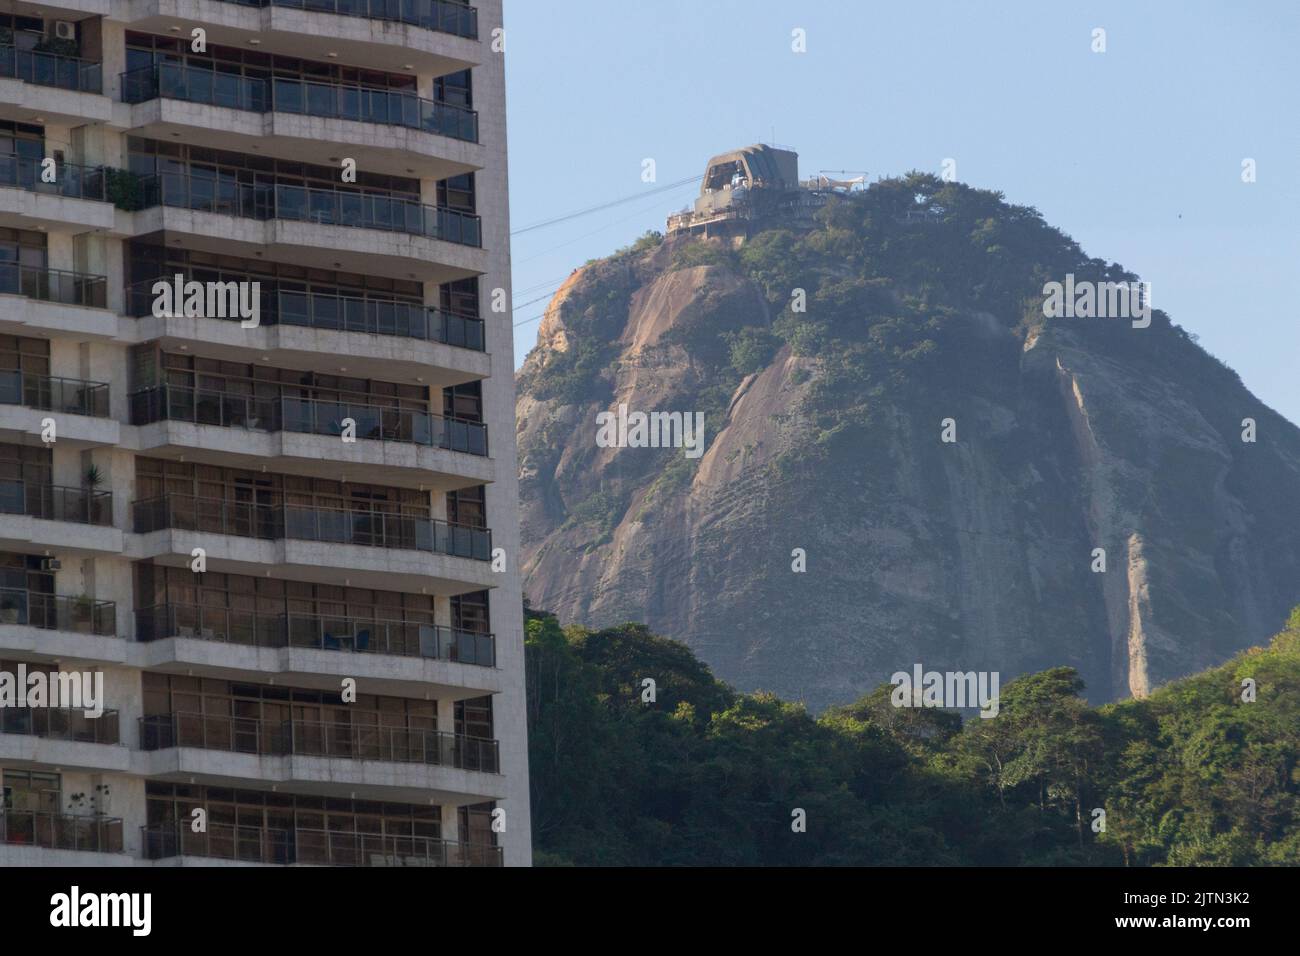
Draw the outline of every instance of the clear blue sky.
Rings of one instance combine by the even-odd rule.
[[[1093,256],[1119,262],[1152,283],[1152,301],[1240,373],[1247,386],[1270,406],[1300,424],[1300,305],[1300,4],[1293,0],[1229,2],[873,2],[869,0],[505,0],[512,225],[514,229],[653,188],[640,180],[642,159],[655,158],[659,186],[700,174],[711,155],[756,141],[796,147],[804,176],[826,169],[867,170],[873,178],[917,168],[938,173],[945,157],[957,160],[957,179],[1035,207]],[[516,237],[513,252],[516,323],[541,315],[549,293],[576,267],[626,244],[692,199],[696,188],[686,187]],[[534,343],[538,321],[516,328],[516,366]],[[1241,162],[1256,159],[1257,183],[1241,183]],[[795,27],[807,30],[807,53],[790,51]],[[1106,29],[1107,52],[1092,53],[1092,30]]]

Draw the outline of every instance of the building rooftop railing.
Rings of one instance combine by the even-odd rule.
[[[372,512],[294,505],[267,505],[177,494],[168,494],[134,502],[134,530],[140,534],[169,529],[260,538],[272,540],[291,539],[395,549],[417,550],[485,561],[491,561],[491,530],[455,524],[435,519],[413,517],[385,512]]]
[[[296,755],[427,764],[488,773],[500,773],[497,740],[419,728],[399,728],[303,720],[276,720],[179,712],[139,717],[141,748],[147,751],[183,747],[275,756]]]
[[[17,405],[33,409],[104,418],[110,417],[109,384],[35,374],[10,369],[0,371],[0,404]]]
[[[443,101],[424,99],[413,92],[302,80],[288,77],[256,77],[220,72],[211,65],[164,62],[141,67],[121,74],[122,101],[133,104],[163,98],[259,113],[280,112],[409,128],[470,142],[478,142],[478,113],[472,109]]]
[[[82,707],[0,707],[0,733],[32,736],[50,739],[102,744],[120,744],[119,711],[105,709],[99,717],[87,716]]]
[[[54,87],[71,91],[102,94],[102,66],[99,62],[34,50],[20,50],[11,45],[0,45],[0,78],[16,79],[36,85]]]
[[[495,666],[495,635],[424,623],[299,613],[261,614],[250,611],[169,603],[135,611],[137,640],[144,642],[177,637],[269,648],[288,647],[426,658],[490,667]]]
[[[222,0],[244,6],[262,8],[273,6],[354,17],[399,22],[470,39],[478,39],[477,9],[462,0]]]
[[[147,209],[161,205],[265,221],[283,220],[411,234],[476,247],[481,246],[481,222],[478,216],[385,194],[315,188],[271,182],[244,183],[227,176],[167,173],[140,176],[136,208]]]
[[[113,636],[116,632],[116,602],[95,600],[89,597],[57,595],[15,588],[0,588],[0,624],[32,626],[39,629],[106,636]]]
[[[107,201],[105,184],[106,176],[104,166],[90,167],[67,163],[57,163],[54,167],[54,182],[46,182],[43,175],[44,169],[42,161],[21,157],[12,153],[0,153],[0,187],[20,188],[32,192],[53,194],[71,198],[101,201]]]
[[[144,858],[153,860],[189,856],[274,865],[304,864],[330,866],[502,866],[502,847],[485,844],[464,844],[426,836],[362,833],[298,827],[290,829],[210,823],[204,832],[196,833],[187,822],[169,821],[141,827]]]
[[[449,312],[429,306],[395,300],[276,288],[273,280],[226,280],[227,281],[260,281],[260,299],[258,320],[260,325],[288,325],[325,330],[392,336],[434,342],[481,352],[485,351],[484,323],[481,318]],[[157,282],[174,283],[174,274],[133,283],[126,291],[128,314],[137,317],[153,315],[158,297],[153,290]],[[241,322],[241,316],[231,314],[228,319]]]
[[[123,853],[123,821],[119,818],[96,816],[73,816],[47,811],[7,809],[0,809],[0,843],[12,845],[26,845],[49,849],[114,853]]]
[[[0,514],[23,514],[42,519],[100,526],[112,526],[112,492],[43,484],[19,479],[0,479]]]
[[[0,294],[20,295],[32,299],[62,304],[99,308],[107,308],[107,279],[102,276],[29,266],[10,261],[0,262]]]

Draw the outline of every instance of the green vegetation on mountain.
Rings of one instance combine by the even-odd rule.
[[[1092,708],[1081,699],[1082,682],[1071,668],[1058,667],[1004,684],[998,717],[962,719],[950,711],[893,707],[888,684],[815,718],[804,707],[767,694],[741,694],[719,681],[686,647],[633,623],[597,631],[561,626],[551,614],[527,612],[527,666],[533,831],[539,865],[1300,865],[1300,613],[1299,608],[1267,648],[1251,648],[1216,668],[1170,683],[1147,698]],[[806,811],[807,832],[792,832],[792,810]],[[655,680],[656,701],[642,702],[644,678]],[[1105,809],[1105,832],[1093,832],[1094,807]],[[1244,679],[1255,681],[1255,701],[1242,701]]]

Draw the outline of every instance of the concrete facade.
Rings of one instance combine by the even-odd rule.
[[[50,588],[0,600],[0,661],[101,673],[118,740],[100,740],[7,714],[0,737],[0,865],[177,866],[267,863],[234,853],[197,856],[160,841],[155,799],[164,785],[382,804],[441,809],[441,848],[367,849],[358,856],[378,866],[387,855],[531,864],[511,321],[492,304],[510,299],[510,261],[503,55],[492,49],[502,0],[427,0],[435,19],[414,23],[303,10],[277,0],[56,0],[21,5],[47,37],[75,23],[81,59],[98,79],[76,90],[34,76],[0,77],[0,130],[40,130],[46,157],[126,176],[141,140],[323,167],[349,156],[363,173],[413,182],[420,205],[440,209],[448,178],[472,176],[473,215],[481,243],[342,224],[125,202],[116,193],[64,195],[0,181],[0,235],[43,246],[45,277],[0,271],[0,335],[49,345],[44,375],[79,387],[108,386],[96,411],[45,398],[0,399],[0,444],[39,462],[0,476],[10,504],[0,507],[0,560],[13,580],[50,581]],[[123,99],[129,46],[141,37],[185,38],[204,28],[209,45],[414,81],[415,96],[434,103],[445,79],[468,70],[478,135],[469,139],[401,125],[189,101],[162,94],[133,103]],[[352,296],[353,276],[423,289],[417,308],[441,310],[451,284],[475,280],[484,349],[426,335],[268,321],[252,329],[220,316],[131,313],[128,291],[140,272],[142,243],[274,269],[313,269],[313,284]],[[227,469],[279,482],[328,481],[420,496],[431,525],[449,519],[462,495],[483,495],[476,527],[490,529],[493,560],[410,543],[305,538],[295,530],[196,529],[170,516],[143,528],[136,503],[160,497],[139,473],[143,460],[199,469]],[[141,355],[171,356],[277,373],[366,380],[366,393],[387,397],[389,386],[421,390],[430,417],[486,424],[487,455],[420,438],[366,435],[351,443],[335,435],[199,420],[140,420]],[[174,739],[147,688],[161,676],[333,694],[349,681],[392,711],[405,699],[433,710],[439,738],[455,738],[454,757],[418,760],[392,753],[241,748],[238,744]],[[229,576],[302,588],[366,589],[428,600],[430,621],[402,621],[419,649],[391,653],[365,643],[380,626],[350,630],[323,611],[302,612],[325,633],[319,645],[259,644],[221,626],[147,628],[158,612],[139,581],[158,575]],[[455,603],[485,593],[493,662],[457,656],[463,635],[487,636]],[[471,729],[465,705],[488,709],[497,771],[461,755],[489,738]],[[26,779],[56,775],[58,792],[38,805]],[[452,413],[452,390],[476,385],[476,411]],[[208,562],[204,574],[191,571],[196,548]],[[347,510],[352,535],[370,527]],[[476,11],[477,31],[465,29],[467,6]]]

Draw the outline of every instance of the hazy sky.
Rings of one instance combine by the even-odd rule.
[[[1293,284],[1300,276],[1300,2],[1261,2],[873,2],[869,0],[505,0],[512,229],[655,189],[641,180],[642,160],[656,160],[658,187],[701,174],[710,155],[759,141],[797,148],[804,177],[822,170],[866,170],[873,178],[917,168],[938,173],[945,157],[957,160],[957,179],[1034,207],[1096,257],[1118,262],[1152,284],[1152,301],[1240,373],[1247,386],[1273,408],[1300,424],[1300,313]],[[575,267],[626,244],[695,197],[693,184],[515,237],[513,256],[517,366],[532,345],[548,296]],[[791,52],[792,30],[806,30],[807,53]],[[1093,29],[1106,30],[1106,53],[1092,53]],[[1257,182],[1242,183],[1244,158],[1256,160]]]

